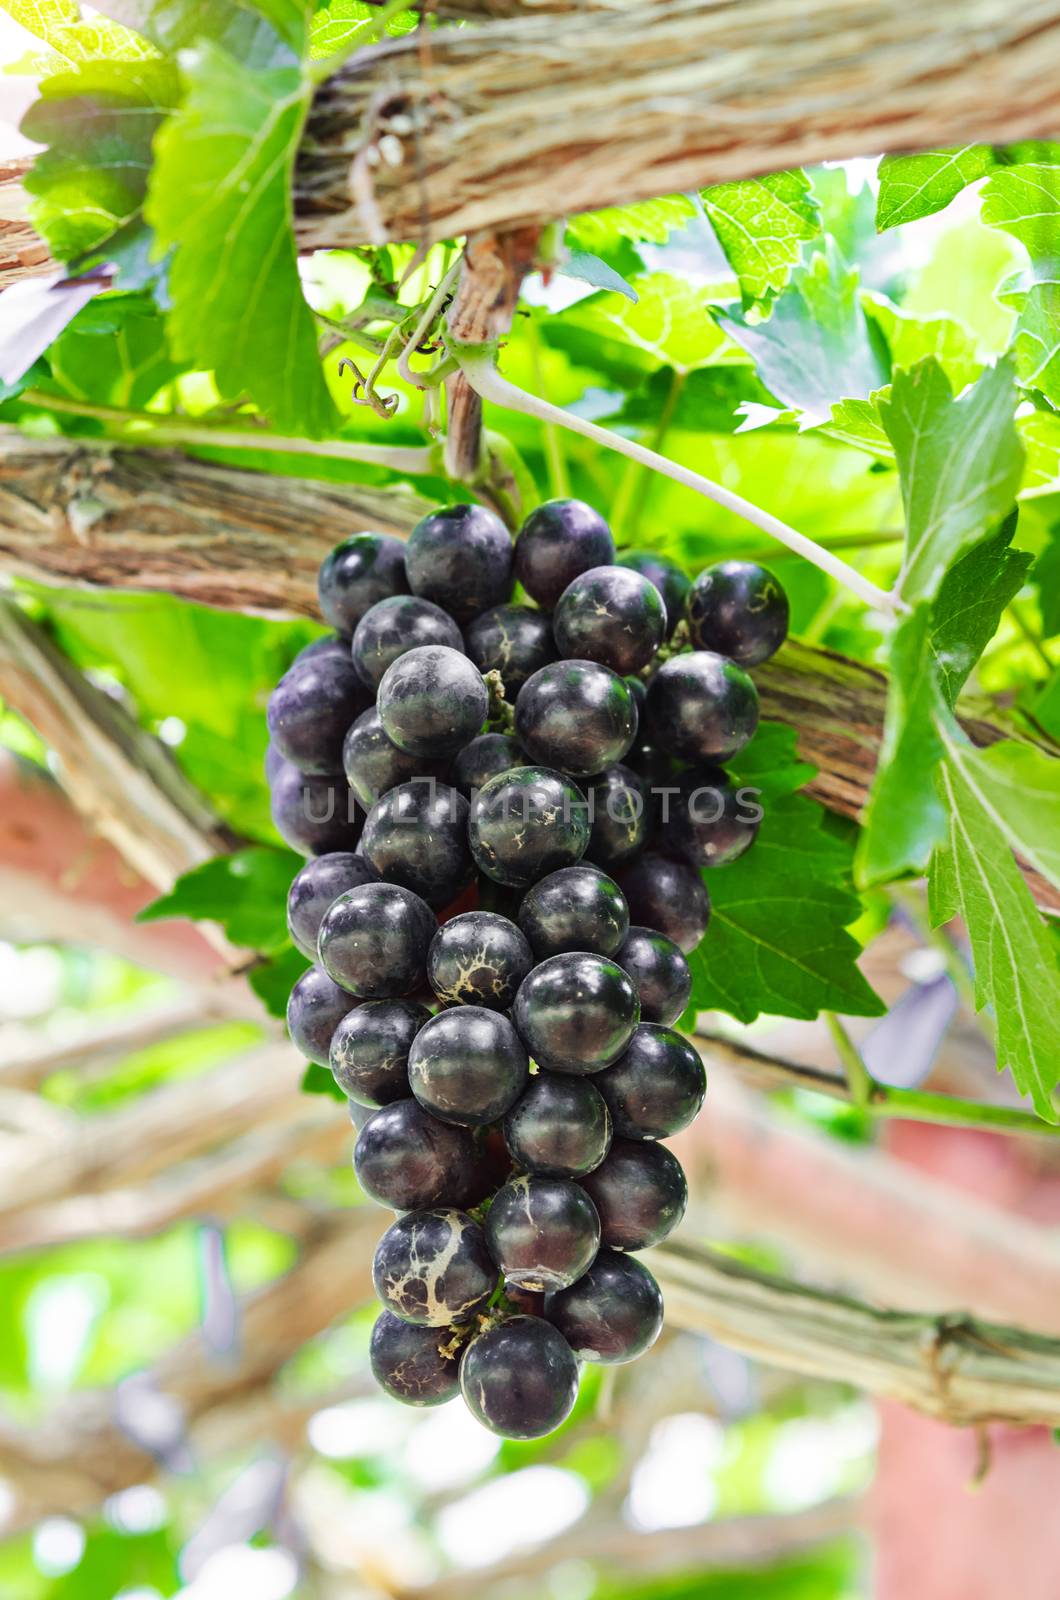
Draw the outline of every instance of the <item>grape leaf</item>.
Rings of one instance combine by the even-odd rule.
[[[801,258],[802,244],[820,233],[820,212],[806,173],[799,169],[708,187],[700,195],[708,218],[732,268],[737,275],[745,308],[782,291]]]
[[[254,965],[248,973],[247,980],[252,990],[261,1000],[269,1014],[284,1019],[291,988],[309,967],[307,960],[293,945],[288,944],[286,948]]]
[[[99,9],[142,34],[166,54],[173,55],[204,40],[211,40],[248,67],[259,68],[285,64],[292,52],[299,54],[305,27],[304,10],[299,4],[281,0],[276,16],[269,20],[269,4],[237,0],[100,0]]]
[[[787,289],[777,297],[767,320],[754,321],[729,308],[711,308],[716,323],[750,354],[766,388],[784,405],[799,408],[807,426],[827,420],[836,402],[846,397],[865,398],[888,382],[890,370],[882,340],[865,315],[860,300],[857,272],[848,268],[830,244],[794,275]]]
[[[563,264],[555,269],[559,275],[587,283],[594,287],[619,293],[634,303],[639,299],[637,292],[627,280],[598,256],[587,252],[573,250]]]
[[[1033,283],[1018,298],[1018,319],[1012,347],[1018,379],[1023,387],[1038,391],[1055,407],[1060,407],[1060,282],[1053,280]]]
[[[1023,454],[1014,424],[1015,396],[1011,364],[1005,360],[987,371],[974,386],[955,400],[948,378],[935,359],[927,358],[909,371],[895,373],[889,396],[878,401],[882,422],[894,448],[900,474],[907,527],[906,554],[898,588],[908,603],[934,595],[947,567],[991,526],[1001,521],[1014,503],[1022,472]]]
[[[759,382],[752,367],[745,365],[721,364],[697,369],[686,374],[676,374],[672,368],[660,368],[638,387],[627,393],[620,409],[604,419],[608,424],[655,428],[664,412],[669,430],[732,433],[740,426],[744,406],[758,404],[769,405],[770,398]]]
[[[1051,1098],[1060,1074],[1060,976],[1056,944],[1041,918],[1004,837],[961,767],[950,755],[939,766],[939,789],[947,810],[947,839],[933,854],[929,884],[931,919],[936,927],[960,914],[967,928],[975,965],[977,1008],[990,1004],[997,1023],[998,1068],[1009,1067],[1019,1091],[1031,1097],[1039,1116],[1052,1123],[1060,1120]]]
[[[919,315],[901,308],[882,295],[863,294],[862,303],[867,314],[880,330],[886,340],[892,367],[909,369],[926,356],[934,357],[954,388],[958,392],[979,375],[985,364],[978,354],[976,342],[967,327],[955,318],[943,315]]]
[[[220,393],[233,400],[249,393],[278,429],[320,437],[336,428],[336,414],[323,375],[313,318],[302,293],[293,233],[290,190],[293,166],[310,96],[310,84],[296,65],[255,72],[208,42],[195,50],[185,103],[158,133],[146,212],[161,244],[176,247],[168,279],[173,304],[168,323],[176,355],[214,373]]]
[[[697,205],[686,195],[672,195],[621,207],[580,214],[568,220],[567,240],[577,248],[597,253],[606,252],[620,238],[635,242],[665,243],[673,230],[683,228],[697,213]]]
[[[982,192],[982,220],[1013,235],[1025,246],[1034,263],[1056,260],[1060,223],[1060,166],[1028,163],[1001,168],[994,172]]]
[[[323,6],[313,14],[310,27],[310,54],[315,59],[323,58],[348,51],[364,34],[365,42],[371,42],[376,36],[380,20],[379,5],[370,5],[361,0],[331,0],[330,4]],[[391,36],[399,36],[414,30],[419,24],[419,13],[413,8],[389,18],[386,24],[386,33]]]
[[[109,295],[86,306],[49,349],[48,356],[53,380],[67,393],[78,398],[143,411],[161,387],[173,380],[179,370],[170,358],[166,342],[164,321],[146,295]]]
[[[567,352],[577,364],[599,372],[623,387],[635,385],[639,377],[663,366],[685,373],[714,362],[728,341],[710,319],[711,291],[667,274],[655,273],[635,277],[632,285],[638,297],[635,304],[617,300],[607,292],[589,296],[569,308],[562,317],[548,317],[540,325],[541,336],[551,345]]]
[[[704,940],[689,958],[694,978],[688,1018],[703,1009],[722,1009],[746,1024],[765,1012],[812,1020],[824,1008],[854,1015],[878,1015],[885,1009],[855,964],[861,947],[845,929],[859,917],[862,905],[850,882],[852,846],[827,827],[821,806],[793,791],[813,771],[794,759],[794,730],[765,723],[750,747],[730,767],[735,782],[761,791],[764,817],[753,849],[728,866],[703,874],[713,902],[711,922]]]
[[[921,604],[903,621],[892,641],[884,738],[856,855],[857,881],[864,887],[893,880],[908,872],[922,871],[942,833],[945,815],[934,784],[935,770],[943,751],[941,730],[971,670],[996,631],[1002,612],[1023,584],[1031,559],[1028,553],[1009,549],[1017,521],[1013,514],[991,538],[974,547],[945,574],[933,605]]]
[[[1049,529],[1047,542],[1034,567],[1032,578],[1038,590],[1043,637],[1049,639],[1060,633],[1060,522],[1054,522]]]
[[[348,1098],[328,1069],[315,1062],[308,1062],[301,1083],[301,1092],[328,1096],[348,1105]]]
[[[169,892],[139,911],[137,921],[148,922],[180,917],[195,921],[206,920],[220,924],[233,944],[267,954],[283,952],[290,943],[285,918],[286,899],[291,882],[303,863],[300,857],[288,850],[254,846],[214,858],[180,876]]]
[[[82,18],[77,0],[5,0],[4,8],[14,21],[49,47],[48,54],[34,56],[29,64],[35,76],[42,79],[77,68],[82,63],[104,59],[129,62],[153,57],[157,54],[148,41],[120,23],[110,22],[96,17]],[[94,9],[104,11],[110,9],[105,5]]]
[[[1060,889],[1060,759],[1033,745],[1005,739],[985,749],[978,749],[950,731],[945,736],[947,759],[998,832],[1005,838],[1012,849],[1054,885]]]
[[[879,187],[876,223],[880,231],[935,213],[945,208],[963,188],[985,176],[996,165],[993,149],[988,145],[969,145],[955,149],[934,149],[910,155],[884,156],[878,169]]]

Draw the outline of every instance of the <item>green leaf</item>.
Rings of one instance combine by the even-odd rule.
[[[166,342],[164,320],[144,295],[107,295],[88,304],[47,351],[53,379],[66,393],[78,398],[143,411],[161,388],[172,380],[180,370],[170,358]]]
[[[1015,396],[1011,364],[1006,361],[987,371],[974,387],[955,400],[945,373],[932,357],[908,371],[895,373],[889,398],[880,400],[880,415],[898,461],[907,526],[906,556],[898,587],[907,603],[934,595],[948,566],[990,527],[1002,521],[1014,503],[1022,471],[1023,455],[1014,423]]]
[[[1032,578],[1038,592],[1043,638],[1051,638],[1060,633],[1060,522],[1054,522],[1049,528],[1047,542],[1034,567]]]
[[[308,1062],[301,1083],[301,1091],[307,1093],[328,1096],[337,1100],[344,1104],[348,1104],[348,1099],[330,1071],[316,1062]]]
[[[313,14],[310,27],[310,55],[316,59],[347,53],[363,38],[365,43],[373,41],[377,35],[380,19],[379,6],[366,4],[361,0],[333,0]],[[387,36],[398,36],[411,32],[419,25],[419,12],[413,8],[390,17],[386,25]]]
[[[1029,163],[1001,168],[994,172],[982,192],[982,221],[1013,235],[1024,245],[1034,263],[1050,263],[1057,259],[1060,234],[1060,166]]]
[[[1060,760],[1036,746],[1006,739],[981,750],[951,732],[946,735],[947,759],[999,834],[1003,836],[1013,851],[1056,887],[1060,889]]]
[[[1010,549],[1016,526],[1016,513],[1011,514],[992,537],[975,546],[946,572],[933,605],[930,643],[944,701],[951,712],[975,664],[998,629],[1002,613],[1023,587],[1033,559],[1028,552]]]
[[[569,350],[575,360],[599,368],[623,383],[658,367],[670,367],[683,373],[712,363],[728,341],[710,320],[712,293],[669,274],[655,273],[635,278],[636,304],[616,300],[609,293],[590,296],[569,308],[562,318],[546,319],[541,329],[548,342]],[[610,347],[617,347],[617,355],[611,356]]]
[[[1035,282],[1019,297],[1018,318],[1013,346],[1017,375],[1022,387],[1038,391],[1055,407],[1060,408],[1060,281]]]
[[[890,647],[890,674],[883,740],[856,854],[856,876],[861,887],[893,881],[911,871],[922,870],[943,830],[943,808],[931,782],[942,751],[935,719],[943,704],[931,650],[931,607],[922,603],[899,625]]]
[[[948,755],[939,767],[939,787],[948,815],[946,842],[933,854],[930,878],[931,920],[936,927],[960,914],[966,926],[974,957],[977,1007],[991,1006],[997,1025],[999,1069],[1008,1066],[1021,1093],[1030,1096],[1039,1115],[1051,1123],[1059,1120],[1051,1098],[1060,1074],[1060,977],[1056,944],[1040,916],[1003,835],[960,766]]]
[[[925,357],[934,357],[957,393],[979,376],[985,364],[978,353],[976,341],[968,328],[956,318],[944,315],[929,316],[907,311],[881,295],[864,294],[863,304],[867,314],[880,330],[886,340],[892,367],[909,369]]]
[[[280,953],[255,965],[248,973],[248,981],[251,988],[261,1001],[270,1015],[284,1019],[290,992],[295,983],[309,967],[309,963],[293,945],[289,944]]]
[[[255,73],[214,45],[204,44],[193,54],[186,102],[159,133],[146,213],[162,244],[176,247],[169,275],[171,337],[177,356],[213,372],[221,394],[234,400],[248,393],[280,430],[320,436],[335,430],[336,413],[324,380],[313,317],[303,297],[293,233],[290,190],[293,166],[311,91],[298,66],[281,67]]]
[[[696,203],[686,195],[672,195],[630,205],[577,215],[568,222],[567,235],[569,241],[578,248],[596,253],[607,252],[620,238],[635,242],[665,243],[673,230],[683,228],[698,213]]]
[[[810,1020],[826,1009],[853,1015],[878,1015],[884,1008],[856,966],[861,947],[845,929],[858,918],[862,905],[850,882],[852,845],[825,826],[825,814],[818,804],[792,791],[811,771],[794,759],[794,730],[765,723],[750,747],[731,765],[736,783],[761,790],[764,815],[754,847],[737,861],[704,875],[712,900],[712,919],[704,940],[690,958],[694,981],[689,1014],[706,1009],[722,1009],[746,1023],[763,1012]]]
[[[34,58],[35,75],[42,77],[65,72],[86,62],[104,59],[116,61],[135,61],[152,57],[157,53],[146,40],[127,28],[100,18],[82,19],[76,0],[5,0],[4,8],[16,23],[49,46],[50,55]],[[105,5],[95,9],[106,11],[110,9]]]
[[[831,246],[794,274],[789,286],[775,301],[767,320],[756,320],[735,311],[714,307],[716,323],[750,354],[766,388],[784,405],[798,408],[806,425],[827,420],[836,402],[846,397],[865,398],[888,382],[890,372],[879,335],[866,318],[860,299],[857,272],[848,268]]]
[[[725,364],[701,368],[679,375],[669,368],[659,369],[638,387],[627,394],[620,409],[601,420],[609,424],[655,429],[665,412],[668,431],[732,433],[742,424],[742,408],[750,404],[770,404],[770,396],[762,387],[750,366]],[[679,387],[673,398],[675,382]]]
[[[782,291],[801,259],[802,243],[817,236],[821,226],[820,212],[807,174],[799,169],[713,186],[700,192],[707,217],[738,279],[745,308]]]
[[[945,208],[963,188],[983,177],[995,167],[994,151],[990,145],[970,145],[954,149],[930,150],[911,155],[885,156],[878,169],[879,191],[877,206],[877,227],[880,231],[933,214]]]
[[[291,56],[301,54],[305,25],[304,7],[280,0],[275,19],[269,21],[270,4],[237,0],[100,0],[99,9],[138,31],[165,53],[174,56],[204,40],[211,40],[248,67],[259,68],[284,64]]]
[[[285,918],[286,899],[291,882],[303,863],[294,852],[257,846],[213,858],[179,877],[172,890],[151,903],[138,914],[137,921],[150,922],[177,917],[218,922],[234,945],[266,953],[284,950],[289,941]]]
[[[573,251],[563,265],[555,269],[559,275],[585,282],[596,288],[617,292],[636,304],[639,297],[636,291],[628,281],[598,256],[587,252]]]

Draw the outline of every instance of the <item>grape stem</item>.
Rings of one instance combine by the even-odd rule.
[[[482,348],[453,346],[453,352],[471,387],[489,402],[534,417],[545,424],[559,425],[654,470],[744,518],[834,578],[875,609],[891,615],[904,608],[898,598],[877,587],[840,558],[763,509],[726,488],[644,446],[526,392],[503,377],[494,366],[490,353]]]

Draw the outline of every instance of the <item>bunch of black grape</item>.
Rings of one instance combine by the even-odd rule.
[[[353,1161],[364,1192],[399,1215],[376,1249],[373,1280],[385,1308],[372,1330],[371,1365],[385,1391],[414,1405],[436,1404],[460,1390],[475,1417],[505,1437],[534,1438],[561,1424],[576,1399],[580,1361],[625,1363],[649,1348],[661,1330],[662,1299],[654,1278],[633,1253],[661,1241],[682,1218],[688,1193],[682,1167],[661,1141],[692,1122],[707,1088],[700,1056],[674,1028],[692,988],[686,956],[704,936],[711,906],[700,869],[729,863],[752,844],[760,814],[722,769],[754,734],[758,696],[746,668],[771,656],[787,633],[787,600],[775,577],[756,565],[725,561],[690,583],[675,565],[642,551],[617,556],[606,522],[574,499],[539,506],[512,542],[502,523],[483,506],[455,506],[424,517],[407,542],[368,532],[344,540],[321,565],[320,608],[336,633],[302,651],[269,699],[269,774],[276,827],[308,860],[291,885],[287,914],[293,942],[314,964],[292,990],[287,1024],[301,1052],[334,1072],[359,1131]],[[511,602],[516,581],[536,605]]]

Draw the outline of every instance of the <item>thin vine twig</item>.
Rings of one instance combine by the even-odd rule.
[[[668,477],[747,520],[805,558],[859,596],[864,603],[887,614],[895,614],[903,604],[893,595],[885,592],[838,557],[760,507],[698,473],[664,457],[650,449],[524,391],[497,373],[488,350],[455,346],[453,352],[471,387],[494,404],[567,428]]]

